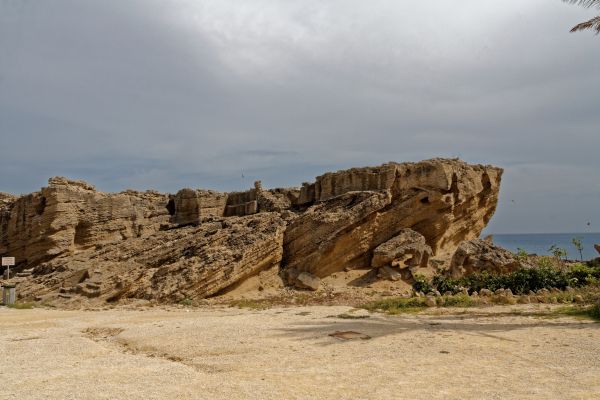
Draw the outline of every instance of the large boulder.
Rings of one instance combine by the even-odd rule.
[[[431,249],[426,243],[425,237],[409,228],[401,230],[399,234],[386,242],[380,245],[374,249],[371,264],[372,268],[379,268],[385,266],[399,266],[400,268],[421,267],[427,267],[428,261],[431,254]]]
[[[452,257],[450,269],[451,274],[456,277],[469,275],[475,273],[487,272],[492,273],[509,273],[521,267],[521,264],[514,254],[507,250],[480,239],[465,241],[461,243]]]

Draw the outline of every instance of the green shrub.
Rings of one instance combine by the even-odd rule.
[[[396,314],[404,312],[419,311],[426,307],[424,298],[414,297],[410,298],[390,298],[378,301],[371,302],[361,306],[361,307],[370,311],[384,311],[391,314]]]
[[[557,267],[547,258],[541,258],[537,268],[521,268],[511,273],[505,274],[492,274],[488,272],[484,272],[460,278],[453,278],[439,274],[433,278],[430,285],[426,282],[418,281],[419,289],[428,285],[427,290],[436,289],[442,293],[451,292],[455,294],[466,288],[471,292],[486,289],[493,291],[500,289],[509,289],[516,294],[523,294],[545,288],[547,289],[556,288],[563,290],[568,286],[575,287],[599,283],[600,279],[600,269],[583,264],[578,264],[568,269],[561,269]]]
[[[422,275],[418,274],[417,273],[414,277],[415,281],[413,284],[413,289],[417,292],[428,293],[432,291],[433,289],[432,285],[429,282],[427,278]]]
[[[536,268],[520,268],[508,274],[492,274],[486,271],[461,278],[454,278],[444,275],[435,275],[430,282],[423,275],[416,275],[413,287],[416,292],[428,293],[434,290],[444,293],[449,292],[455,294],[466,288],[470,293],[484,289],[495,291],[502,288],[509,289],[515,294],[524,294],[546,288],[546,289],[557,288],[563,290],[568,286],[575,287],[600,284],[600,258],[584,263],[579,263],[566,268],[551,257],[538,257]]]
[[[15,303],[7,306],[8,308],[19,309],[32,309],[34,308],[34,304],[32,303]]]
[[[444,302],[444,306],[451,307],[469,307],[475,305],[475,301],[469,296],[465,294],[459,294],[452,296],[443,296]]]
[[[192,300],[188,298],[184,298],[178,303],[185,306],[191,306],[193,305],[193,301]]]
[[[515,256],[520,263],[521,263],[525,262],[528,258],[528,253],[523,249],[518,247],[517,252],[516,254],[515,252]]]
[[[587,262],[586,261],[586,266],[587,265],[592,268],[599,270],[600,270],[600,257],[599,257]]]
[[[596,303],[591,309],[589,313],[590,317],[598,321],[600,321],[600,303]]]
[[[595,268],[587,264],[576,264],[572,266],[568,272],[570,278],[574,280],[574,286],[579,286],[592,284],[596,284],[600,278],[600,268]]]
[[[555,258],[559,260],[562,258],[566,258],[568,254],[566,249],[557,247],[556,245],[552,245],[548,250]]]

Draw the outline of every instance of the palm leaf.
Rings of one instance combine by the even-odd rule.
[[[591,29],[596,31],[596,34],[600,34],[600,15],[588,21],[579,24],[572,28],[570,32],[574,32]],[[600,7],[600,0],[564,0],[562,1],[571,4],[576,4],[587,8],[594,7]]]
[[[588,8],[596,6],[600,7],[600,0],[562,0],[565,2],[571,4],[575,4]]]
[[[596,31],[596,34],[600,34],[600,16],[595,17],[590,20],[577,25],[571,29],[571,32],[575,32],[584,30],[591,29]]]

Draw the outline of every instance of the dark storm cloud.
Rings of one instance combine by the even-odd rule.
[[[0,0],[0,190],[15,192],[35,191],[52,174],[87,179],[103,190],[120,190],[130,187],[174,191],[185,186],[232,190],[251,186],[252,180],[261,178],[266,186],[296,185],[328,170],[391,161],[416,160],[437,156],[460,157],[470,162],[492,163],[506,168],[501,204],[489,231],[577,231],[600,226],[599,127],[600,39],[590,34],[568,34],[569,27],[589,16],[589,10],[549,0],[461,1],[333,1],[329,2],[160,0],[48,1]]]

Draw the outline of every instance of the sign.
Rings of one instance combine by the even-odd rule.
[[[1,262],[3,267],[4,266],[14,266],[15,264],[15,257],[2,257]]]

